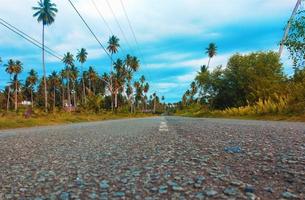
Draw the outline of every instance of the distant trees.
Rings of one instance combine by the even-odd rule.
[[[228,60],[227,68],[217,67],[212,71],[208,71],[206,67],[202,66],[195,79],[196,83],[192,82],[190,91],[185,94],[190,97],[191,102],[197,91],[197,86],[200,88],[198,96],[200,102],[207,103],[211,108],[222,109],[229,107],[237,107],[255,103],[260,99],[267,99],[276,94],[281,94],[285,92],[284,88],[285,78],[283,73],[283,69],[277,54],[273,52],[259,52],[246,55],[235,54]]]
[[[36,85],[38,80],[38,76],[37,72],[33,69],[32,68],[28,74],[28,77],[26,79],[26,86],[29,91],[30,89],[30,96],[32,108],[34,107],[34,98],[33,94],[34,92],[34,88]]]
[[[48,88],[47,93],[48,105],[48,109],[55,111],[62,109],[66,111],[67,105],[70,111],[76,110],[81,111],[89,111],[98,112],[102,110],[108,110],[119,109],[123,110],[127,109],[131,112],[152,110],[153,106],[147,97],[150,87],[144,76],[140,76],[139,81],[134,81],[135,73],[140,69],[140,62],[137,57],[128,55],[122,60],[118,58],[112,65],[113,71],[99,75],[94,66],[90,66],[87,71],[83,69],[83,65],[88,58],[88,54],[84,48],[77,52],[77,60],[82,66],[82,74],[80,74],[78,68],[76,67],[74,57],[72,53],[68,52],[63,57],[62,62],[65,67],[58,72],[54,70],[46,77]],[[9,74],[10,78],[9,85],[3,93],[0,92],[1,97],[7,95],[6,101],[2,98],[1,101],[6,103],[6,108],[8,112],[11,108],[10,102],[14,102],[16,112],[23,99],[26,105],[31,100],[31,107],[35,109],[44,107],[45,97],[44,77],[39,78],[38,74],[33,68],[29,71],[27,76],[23,82],[19,80],[19,76],[23,68],[23,64],[19,61],[10,59],[5,66],[5,71]],[[113,52],[117,52],[115,49]],[[14,99],[12,100],[11,95]]]

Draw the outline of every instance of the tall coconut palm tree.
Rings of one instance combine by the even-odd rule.
[[[215,56],[216,56],[217,52],[217,47],[215,43],[210,43],[207,49],[206,50],[206,54],[207,54],[209,58],[207,67],[209,67],[211,59]]]
[[[5,70],[10,76],[10,83],[12,80],[12,75],[14,71],[15,63],[15,61],[11,59],[10,59],[7,64],[5,64],[6,69]],[[10,92],[11,88],[10,84],[9,82],[8,88],[7,103],[7,111],[9,111],[10,105],[10,96],[11,90]]]
[[[52,84],[53,100],[53,111],[55,111],[56,105],[56,92],[58,88],[59,88],[61,83],[60,82],[60,78],[56,71],[53,71],[49,77],[49,81],[51,86]]]
[[[93,66],[90,66],[87,73],[88,80],[89,90],[94,92],[95,95],[95,85],[92,83],[95,83],[98,77],[98,75]]]
[[[41,0],[39,1],[38,2],[38,6],[32,8],[35,12],[33,15],[33,17],[37,17],[37,20],[39,23],[42,22],[42,61],[43,71],[43,75],[45,98],[45,110],[47,113],[48,105],[47,84],[46,76],[45,57],[45,44],[44,46],[45,38],[45,26],[50,26],[53,22],[54,24],[56,14],[58,11],[56,7],[56,4],[52,3],[51,4],[51,0]]]
[[[119,38],[115,37],[117,36],[114,36],[114,35],[109,38],[107,50],[110,52],[111,56],[111,60],[110,75],[111,75],[113,70],[112,71],[113,65],[113,55],[117,53],[118,53],[119,48],[120,46],[119,42]],[[113,88],[113,79],[112,81],[113,77],[111,76],[110,77],[110,85],[109,89],[110,87],[111,98],[111,102],[112,112],[114,108],[113,101],[113,97],[114,93]]]
[[[31,100],[31,104],[32,108],[34,107],[34,103],[33,92],[35,85],[37,84],[38,78],[37,72],[33,69],[32,68],[28,74],[28,78],[27,76],[26,82],[30,90]]]
[[[74,59],[73,55],[69,52],[67,52],[64,56],[62,60],[62,61],[65,65],[66,66],[65,71],[66,71],[67,87],[68,102],[69,106],[68,104],[69,108],[71,105],[71,100],[70,83],[71,67],[74,66]]]
[[[19,86],[18,75],[22,72],[23,66],[21,65],[23,65],[18,59],[15,63],[14,67],[13,68],[14,79],[15,91],[15,111],[19,110],[18,109],[18,94]]]
[[[86,50],[87,49],[81,48],[83,49],[78,50],[78,52],[76,56],[77,60],[81,63],[81,67],[82,81],[82,85],[83,99],[82,97],[84,103],[85,101],[86,103],[86,99],[85,84],[85,79],[84,74],[83,65],[87,60],[88,54]]]

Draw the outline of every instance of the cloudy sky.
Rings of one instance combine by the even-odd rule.
[[[109,36],[113,33],[119,37],[122,48],[117,57],[122,57],[126,52],[140,57],[142,65],[141,70],[138,75],[144,74],[150,83],[152,92],[156,90],[159,95],[164,95],[169,103],[178,101],[193,79],[200,66],[207,63],[207,57],[204,50],[210,42],[215,42],[218,47],[218,55],[211,61],[211,68],[220,65],[225,66],[228,58],[236,52],[245,53],[252,51],[276,50],[283,34],[283,29],[289,17],[296,2],[292,0],[155,0],[122,0],[125,6],[138,41],[138,46],[133,38],[121,5],[120,0],[108,0],[116,16],[117,22],[105,0],[72,0],[100,40],[106,45]],[[89,60],[86,65],[93,65],[99,73],[108,72],[110,62],[106,55],[88,31],[67,0],[53,0],[59,10],[55,23],[46,29],[46,45],[61,55],[69,51],[76,55],[77,49],[84,47],[89,51]],[[20,59],[24,64],[24,71],[21,76],[22,80],[32,67],[41,74],[41,53],[39,49],[0,25],[0,55],[5,64],[9,58]],[[31,7],[37,5],[37,0],[1,0],[0,15],[3,19],[40,41],[42,28],[32,16],[33,12]],[[63,66],[57,59],[47,56],[47,72],[49,73],[54,70],[60,70]],[[2,88],[9,79],[2,66],[0,73],[0,87]],[[291,73],[291,67],[285,57],[283,61],[287,73]],[[93,6],[94,1],[107,23],[108,27]],[[124,33],[119,30],[118,22]]]

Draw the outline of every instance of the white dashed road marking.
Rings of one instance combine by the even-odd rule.
[[[168,132],[168,130],[169,132],[168,127],[166,122],[161,122],[159,129],[159,132]]]

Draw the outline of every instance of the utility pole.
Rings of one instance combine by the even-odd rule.
[[[287,25],[285,30],[284,35],[280,44],[279,53],[280,58],[282,54],[283,53],[284,45],[287,39],[290,29],[292,21],[294,18],[298,10],[301,5],[302,0],[297,0],[297,2],[290,18]]]

